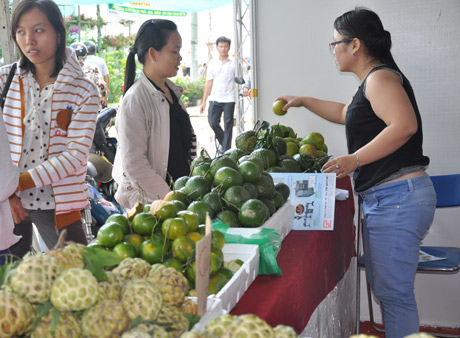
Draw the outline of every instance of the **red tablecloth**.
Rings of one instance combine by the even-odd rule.
[[[282,276],[258,276],[245,293],[231,313],[235,315],[253,313],[264,319],[272,326],[282,324],[291,326],[299,333],[303,330],[315,309],[341,279],[348,268],[352,257],[356,255],[354,242],[355,234],[353,219],[354,215],[354,205],[350,178],[346,177],[337,181],[337,188],[349,190],[350,196],[346,201],[336,201],[334,224],[334,231],[291,231],[283,241],[277,260],[282,272]]]

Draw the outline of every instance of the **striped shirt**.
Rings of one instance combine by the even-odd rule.
[[[98,108],[98,91],[94,84],[85,77],[73,51],[67,49],[68,58],[63,68],[59,73],[54,85],[54,89],[51,98],[51,113],[49,119],[49,136],[44,138],[43,146],[47,148],[47,157],[45,161],[33,168],[24,168],[20,175],[19,186],[21,191],[34,187],[38,189],[51,185],[54,197],[56,226],[61,228],[74,222],[80,218],[80,210],[87,205],[89,196],[85,181],[87,158],[93,139]],[[11,156],[13,163],[19,167],[23,156],[24,146],[25,125],[22,121],[27,114],[26,109],[30,108],[30,98],[28,94],[31,85],[27,71],[18,67],[7,95],[3,111],[3,115],[10,145]],[[0,68],[0,91],[3,87],[10,69],[10,65]]]

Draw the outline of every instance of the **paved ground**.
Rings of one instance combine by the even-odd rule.
[[[201,148],[205,148],[211,157],[214,157],[216,153],[216,149],[214,137],[214,133],[209,125],[208,121],[207,108],[203,114],[199,113],[200,107],[196,106],[194,107],[188,107],[187,112],[189,113],[192,125],[197,136],[197,148],[199,152]],[[233,129],[233,133],[232,148],[234,147],[234,140],[236,136],[236,128],[234,125]]]

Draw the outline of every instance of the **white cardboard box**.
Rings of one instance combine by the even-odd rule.
[[[290,200],[287,200],[285,204],[280,208],[260,227],[255,229],[266,228],[275,229],[281,236],[283,240],[292,229],[294,220],[295,208],[292,204]]]
[[[224,311],[230,312],[243,295],[248,288],[250,284],[254,281],[258,274],[259,268],[259,249],[258,245],[238,244],[225,244],[223,248],[224,258],[226,262],[236,259],[241,259],[244,263],[227,284],[215,295],[208,296],[210,297],[215,297],[220,299],[222,303],[222,307]]]
[[[219,298],[215,297],[208,297],[207,304],[207,309],[205,314],[200,318],[199,322],[194,325],[192,331],[203,331],[207,323],[220,316],[227,313],[222,307],[222,302]],[[197,301],[196,297],[189,297],[195,302]]]

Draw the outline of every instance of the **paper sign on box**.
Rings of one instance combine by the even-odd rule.
[[[294,214],[293,230],[333,230],[334,224],[335,202],[336,174],[310,173],[271,173],[275,183],[282,182],[288,185],[290,189],[290,198],[291,204],[295,207]]]

